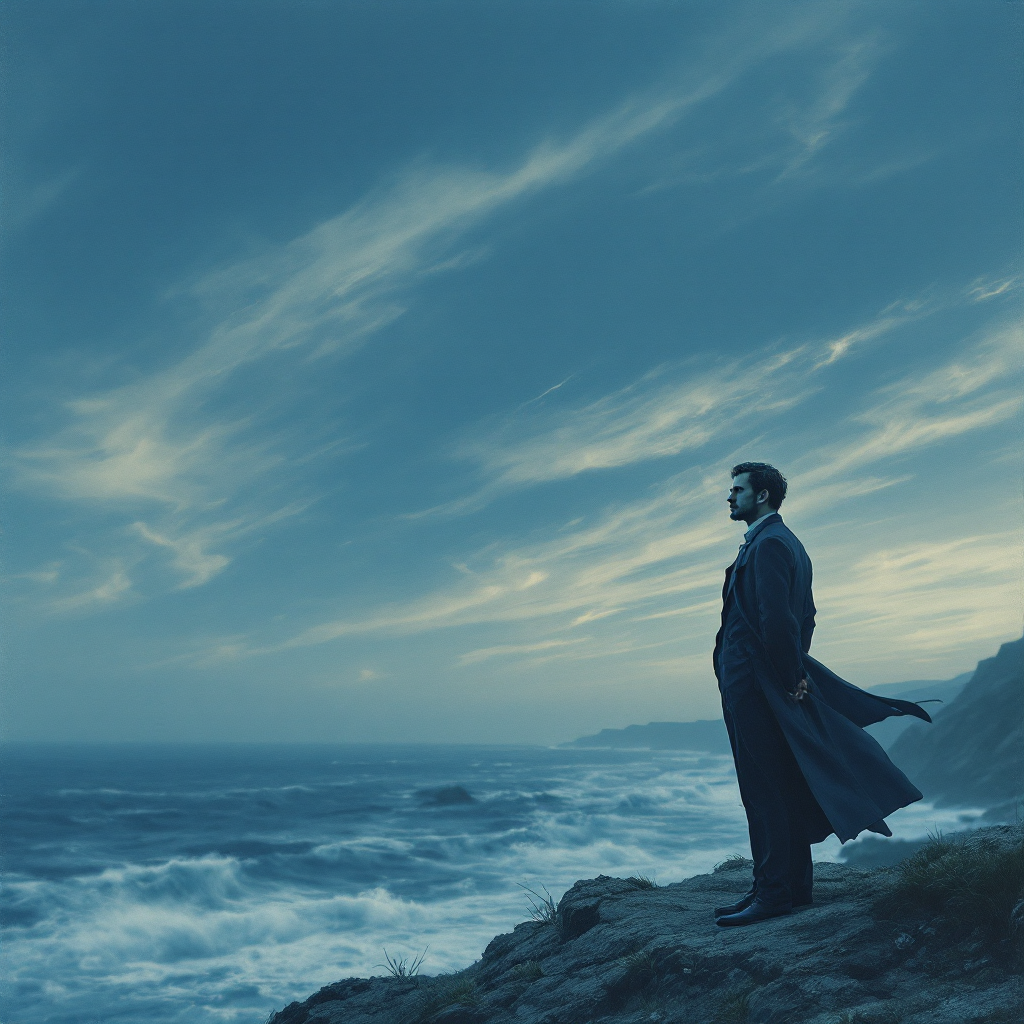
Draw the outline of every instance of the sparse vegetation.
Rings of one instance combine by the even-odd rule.
[[[734,854],[717,864],[713,869],[713,873],[718,873],[726,871],[735,870],[749,866],[753,863],[747,858],[738,854]]]
[[[1024,844],[1008,848],[991,842],[950,839],[936,833],[921,850],[892,869],[890,884],[876,901],[876,912],[885,917],[926,914],[934,917],[937,928],[947,933],[968,934],[979,928],[992,941],[1011,937],[1014,930],[1012,916],[1015,905],[1024,897]]]
[[[555,924],[557,920],[557,906],[546,886],[541,886],[545,892],[543,897],[533,889],[521,883],[516,883],[526,892],[526,898],[530,905],[531,918],[535,921],[547,924]]]
[[[750,1011],[749,1003],[751,994],[749,990],[733,990],[725,995],[713,1019],[714,1024],[746,1024]]]
[[[527,983],[535,981],[544,976],[544,972],[542,966],[539,961],[531,960],[519,964],[513,967],[512,973],[516,980]]]
[[[642,993],[638,998],[637,1005],[641,1012],[645,1014],[660,1013],[664,1011],[666,1007],[666,999],[660,990],[660,986],[651,991]]]
[[[635,950],[619,959],[620,964],[625,968],[625,973],[616,988],[615,999],[620,1003],[631,1003],[633,1007],[647,1014],[658,1012],[664,1009],[666,980],[651,954],[642,948]]]
[[[626,880],[634,885],[639,889],[650,890],[658,888],[658,884],[654,878],[641,874],[629,876]]]
[[[655,972],[655,964],[649,952],[639,949],[619,959],[629,975],[635,977],[651,975]]]
[[[514,966],[512,971],[513,977],[518,980],[528,982],[536,980],[543,976],[543,969],[538,961],[527,961]]]
[[[421,1024],[426,1024],[441,1011],[451,1006],[457,1005],[472,1006],[479,1002],[479,994],[475,983],[472,979],[441,975],[437,977],[420,998],[418,1019]]]
[[[412,959],[405,958],[391,957],[385,947],[384,954],[386,963],[374,965],[386,969],[393,978],[411,978],[417,976],[424,960],[428,947],[417,957]]]

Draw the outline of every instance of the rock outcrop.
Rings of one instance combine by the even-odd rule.
[[[645,725],[631,725],[621,729],[603,729],[597,734],[580,738],[560,745],[564,747],[640,749],[661,750],[688,750],[727,755],[731,750],[724,719],[685,722],[652,722]]]
[[[456,975],[351,979],[328,986],[303,1003],[294,1003],[272,1017],[270,1024],[574,1024],[601,1021],[618,1024],[986,1024],[1024,1021],[1021,945],[1024,933],[1024,826],[988,828],[923,850],[903,866],[867,871],[836,864],[816,865],[815,905],[752,927],[725,930],[714,925],[713,907],[734,901],[748,886],[751,862],[733,859],[711,873],[659,888],[644,879],[599,878],[577,882],[546,920],[528,921],[491,941],[478,962]]]
[[[960,675],[950,680],[935,681],[919,680],[868,687],[869,691],[880,695],[918,702],[938,700],[942,703],[927,703],[925,708],[933,718],[953,701],[973,675],[972,671]],[[918,723],[918,719],[905,716],[894,716],[866,728],[885,749],[889,748],[906,728]]]
[[[560,744],[565,747],[665,750],[686,750],[726,755],[731,752],[724,720],[718,719],[684,722],[652,722],[645,725],[630,725],[620,729],[606,728],[597,733]],[[955,699],[973,673],[966,673],[951,680],[932,681],[918,680],[872,687],[871,692],[913,701],[938,699],[947,705]],[[888,747],[916,718],[893,717],[868,728],[883,747]],[[933,717],[944,707],[943,703],[928,707]]]
[[[936,715],[931,726],[915,722],[888,749],[892,760],[912,779],[928,799],[945,806],[974,806],[992,808],[996,817],[1013,820],[1014,805],[1024,799],[1024,638],[1002,645],[996,657],[983,660],[957,697]]]

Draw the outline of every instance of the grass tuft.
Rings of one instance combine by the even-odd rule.
[[[392,957],[388,954],[386,947],[383,951],[386,963],[374,965],[386,969],[393,978],[411,978],[417,976],[425,958],[428,947],[415,959]]]
[[[471,979],[443,975],[435,978],[434,982],[420,998],[419,1005],[418,1021],[425,1024],[443,1010],[453,1005],[474,1006],[479,1002],[479,995],[475,982]]]
[[[734,990],[725,995],[713,1019],[714,1024],[747,1024],[750,1012],[750,1000],[751,994],[749,990]]]
[[[526,898],[530,905],[531,918],[535,921],[547,924],[557,924],[557,906],[546,886],[542,886],[546,895],[542,896],[533,889],[521,883],[516,883],[526,892]]]
[[[964,838],[948,839],[938,833],[918,852],[892,869],[891,882],[876,901],[875,911],[886,918],[911,914],[927,914],[940,919],[943,931],[964,934],[979,929],[993,941],[1013,937],[1013,909],[1024,896],[1024,843],[1010,848],[991,841],[968,841]]]
[[[515,965],[511,971],[515,979],[522,982],[530,983],[544,976],[544,972],[541,963],[535,960],[531,960]]]
[[[626,969],[628,975],[636,977],[654,974],[655,970],[654,960],[649,952],[641,949],[620,958],[620,962]]]
[[[713,873],[718,873],[752,866],[752,861],[742,855],[734,854],[714,866]]]
[[[639,889],[648,890],[652,890],[658,888],[658,884],[654,878],[641,874],[636,874],[625,879]]]

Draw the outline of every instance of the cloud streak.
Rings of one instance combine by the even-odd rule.
[[[474,438],[457,447],[455,457],[475,462],[486,481],[475,493],[415,515],[462,513],[477,510],[503,492],[574,477],[586,472],[613,469],[706,449],[712,442],[743,435],[752,424],[783,415],[820,390],[824,383],[819,372],[931,311],[923,301],[914,300],[892,304],[871,321],[837,338],[761,353],[755,357],[722,362],[707,368],[665,366],[620,390],[581,407],[557,409],[525,420],[517,414],[494,430],[474,429]]]
[[[707,631],[716,615],[722,568],[729,561],[735,540],[725,531],[719,506],[729,462],[718,454],[706,470],[690,469],[643,499],[607,510],[594,521],[558,531],[545,541],[494,554],[489,549],[459,568],[458,581],[405,603],[382,606],[369,615],[330,619],[271,645],[234,643],[229,658],[267,655],[372,634],[398,636],[471,626],[489,626],[516,633],[527,622],[526,634],[467,651],[457,661],[465,667],[496,659],[548,656],[580,660],[674,644]],[[997,327],[943,365],[905,378],[870,395],[848,421],[849,441],[820,445],[795,463],[791,481],[794,496],[787,508],[804,521],[910,478],[894,471],[894,459],[940,447],[949,440],[1008,423],[1021,412],[1021,400],[1014,383],[1020,362],[1020,327]],[[845,555],[849,563],[829,569],[844,580],[852,563],[857,580],[856,593],[828,586],[823,591],[837,622],[872,607],[882,634],[897,620],[935,642],[938,634],[928,626],[931,604],[909,596],[949,584],[952,576],[971,581],[973,596],[960,595],[948,611],[958,619],[958,636],[993,635],[994,624],[964,610],[972,603],[989,610],[1006,597],[1016,571],[1004,555],[1001,573],[992,574],[993,552],[1003,542],[977,536],[969,541],[935,540],[927,557],[937,575],[923,582],[916,561],[928,544],[887,556],[882,549]],[[561,428],[533,441],[537,451],[546,450],[548,465],[580,465],[560,458],[558,448],[567,441]],[[616,409],[631,424],[636,408],[617,400],[599,409]],[[825,345],[801,351],[803,369],[812,368]],[[694,394],[713,391],[711,377],[704,376]],[[586,625],[586,644],[575,632]],[[943,564],[941,552],[956,552]],[[779,365],[773,354],[765,365]]]
[[[284,479],[296,462],[260,420],[258,407],[233,416],[218,401],[242,369],[260,365],[301,367],[326,356],[350,353],[403,313],[403,296],[432,273],[461,265],[455,245],[496,213],[542,191],[572,181],[668,126],[722,92],[760,60],[806,43],[816,30],[804,15],[764,31],[733,32],[710,47],[704,58],[656,88],[629,98],[562,140],[541,142],[508,170],[416,166],[280,249],[212,273],[192,287],[191,294],[213,312],[211,328],[187,355],[132,384],[66,403],[67,424],[58,433],[14,451],[15,480],[25,489],[54,498],[116,510],[140,541],[164,551],[184,587],[201,586],[217,576],[231,561],[225,545],[237,524],[267,519],[266,499],[243,499],[259,480]],[[629,436],[608,436],[596,460],[614,462]],[[672,448],[669,428],[649,434],[650,443]],[[511,463],[504,469],[510,480],[521,470]]]

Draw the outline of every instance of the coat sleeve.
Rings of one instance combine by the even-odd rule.
[[[804,674],[801,625],[793,614],[791,592],[795,582],[796,564],[793,553],[785,542],[777,538],[765,538],[757,547],[754,560],[754,569],[760,631],[767,654],[779,680],[787,691],[793,692]]]

